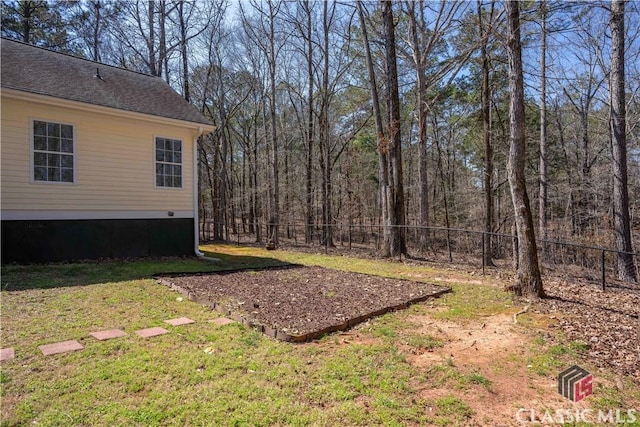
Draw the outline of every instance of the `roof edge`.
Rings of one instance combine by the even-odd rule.
[[[59,106],[79,110],[107,114],[118,117],[142,120],[149,122],[156,123],[168,124],[192,129],[196,128],[202,135],[216,131],[216,127],[210,124],[183,120],[154,115],[109,107],[45,95],[7,87],[3,86],[0,90],[0,94],[4,97],[19,99],[50,105]]]

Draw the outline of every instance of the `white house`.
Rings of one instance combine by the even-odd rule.
[[[109,257],[158,256],[198,254],[197,199],[197,138],[214,130],[207,119],[160,78],[142,74],[9,40],[2,38],[1,43],[1,194],[2,262],[40,262]]]

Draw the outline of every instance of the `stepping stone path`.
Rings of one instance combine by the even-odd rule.
[[[62,353],[84,349],[84,346],[75,340],[70,340],[46,345],[42,345],[38,347],[45,356]]]
[[[79,342],[75,340],[70,340],[61,342],[44,345],[38,347],[42,353],[46,356],[81,350],[85,347]],[[128,333],[118,329],[111,329],[100,331],[92,332],[88,334],[100,341],[123,337]],[[151,327],[153,328],[142,329],[134,332],[139,336],[143,338],[148,338],[169,333],[169,331],[161,327]],[[165,320],[164,322],[173,326],[180,326],[195,323],[195,321],[186,317]],[[0,361],[6,361],[15,358],[15,352],[13,348],[0,349]],[[207,321],[219,325],[226,325],[235,321],[223,317]]]
[[[12,359],[15,357],[15,353],[13,348],[7,348],[3,349],[0,349],[0,361],[3,361]]]
[[[95,332],[90,333],[90,335],[97,339],[101,341],[104,340],[121,337],[127,335],[125,332],[117,329],[110,329],[112,330],[108,330]]]
[[[149,328],[136,331],[135,333],[139,336],[143,338],[147,338],[162,335],[168,333],[169,331],[163,328],[159,327],[152,327],[154,328]]]
[[[164,322],[169,324],[173,326],[178,326],[195,323],[195,321],[185,317],[181,317],[181,318],[165,320]]]

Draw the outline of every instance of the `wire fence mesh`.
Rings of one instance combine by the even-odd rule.
[[[200,237],[202,242],[220,241],[240,245],[264,245],[295,248],[299,250],[323,251],[327,253],[343,253],[348,252],[372,255],[378,254],[383,243],[385,226],[381,224],[314,224],[294,223],[238,222],[227,224],[206,221],[200,223]],[[403,229],[405,237],[408,256],[413,259],[473,265],[482,268],[514,268],[514,246],[518,243],[515,235],[457,228],[406,226],[392,226]],[[614,249],[560,241],[538,240],[539,259],[547,268],[557,266],[569,266],[571,274],[577,274],[601,284],[603,290],[617,280],[618,275],[616,258],[620,252]],[[640,253],[628,253],[633,257],[636,269]]]

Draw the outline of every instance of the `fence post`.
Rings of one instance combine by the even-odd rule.
[[[604,292],[606,289],[606,278],[605,259],[605,250],[602,250],[601,255],[601,263],[602,283],[602,291]]]

